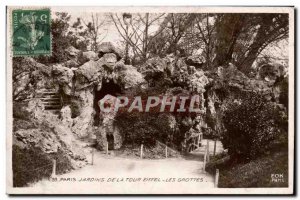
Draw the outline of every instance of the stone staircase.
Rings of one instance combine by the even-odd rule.
[[[55,114],[59,114],[60,110],[62,107],[62,103],[61,98],[57,91],[48,89],[49,90],[44,90],[38,91],[36,97],[40,99],[42,102],[44,106],[45,110],[47,110],[52,112]]]

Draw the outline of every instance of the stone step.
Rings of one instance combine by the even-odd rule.
[[[51,95],[53,96],[47,95],[36,95],[36,98],[45,99],[49,98],[48,99],[52,98],[56,98],[60,99],[60,96],[56,95]]]
[[[36,94],[43,95],[50,95],[59,94],[56,92],[36,92]]]
[[[39,93],[50,92],[57,92],[57,90],[53,89],[41,89],[36,91]]]
[[[59,102],[46,102],[44,103],[43,104],[43,105],[48,106],[59,106],[62,104]]]
[[[46,91],[42,92],[36,92],[39,94],[57,94],[57,92],[53,91]]]
[[[44,95],[40,96],[40,98],[59,98],[61,96],[57,95]]]
[[[37,91],[37,95],[36,95],[42,102],[44,106],[45,110],[51,111],[51,112],[55,114],[59,114],[62,106],[61,105],[61,100],[60,96],[57,92],[57,91],[50,89],[49,90],[45,89],[43,90]]]
[[[42,102],[55,101],[60,102],[60,98],[40,98],[40,100],[44,101]]]
[[[60,114],[60,110],[58,109],[55,110],[55,109],[51,110],[46,110],[56,115]]]
[[[43,107],[47,110],[52,109],[61,109],[61,106],[59,105],[45,105],[45,107]]]
[[[59,103],[43,103],[44,106],[60,106],[61,105],[60,101]]]

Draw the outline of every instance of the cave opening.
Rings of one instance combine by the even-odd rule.
[[[99,115],[100,117],[100,108],[98,104],[98,101],[105,97],[108,94],[116,97],[121,95],[122,93],[122,89],[119,85],[114,83],[112,80],[108,81],[107,80],[103,80],[102,83],[102,88],[98,91],[97,92],[96,86],[94,90],[94,99],[93,106],[95,111],[94,120],[94,124],[95,126],[99,126],[100,124]]]
[[[106,136],[108,144],[108,150],[114,150],[114,135],[112,134],[106,134]]]

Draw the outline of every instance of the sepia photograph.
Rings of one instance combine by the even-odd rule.
[[[74,7],[17,7],[7,6],[6,10],[7,50],[6,80],[7,94],[7,153],[7,194],[107,194],[119,195],[148,194],[207,195],[222,194],[294,194],[294,7]]]

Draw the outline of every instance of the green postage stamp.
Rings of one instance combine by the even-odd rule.
[[[12,11],[12,31],[13,29],[12,38],[12,42],[13,56],[30,56],[47,55],[51,55],[51,29],[50,31],[51,18],[50,9],[28,10],[21,9],[17,9]]]

